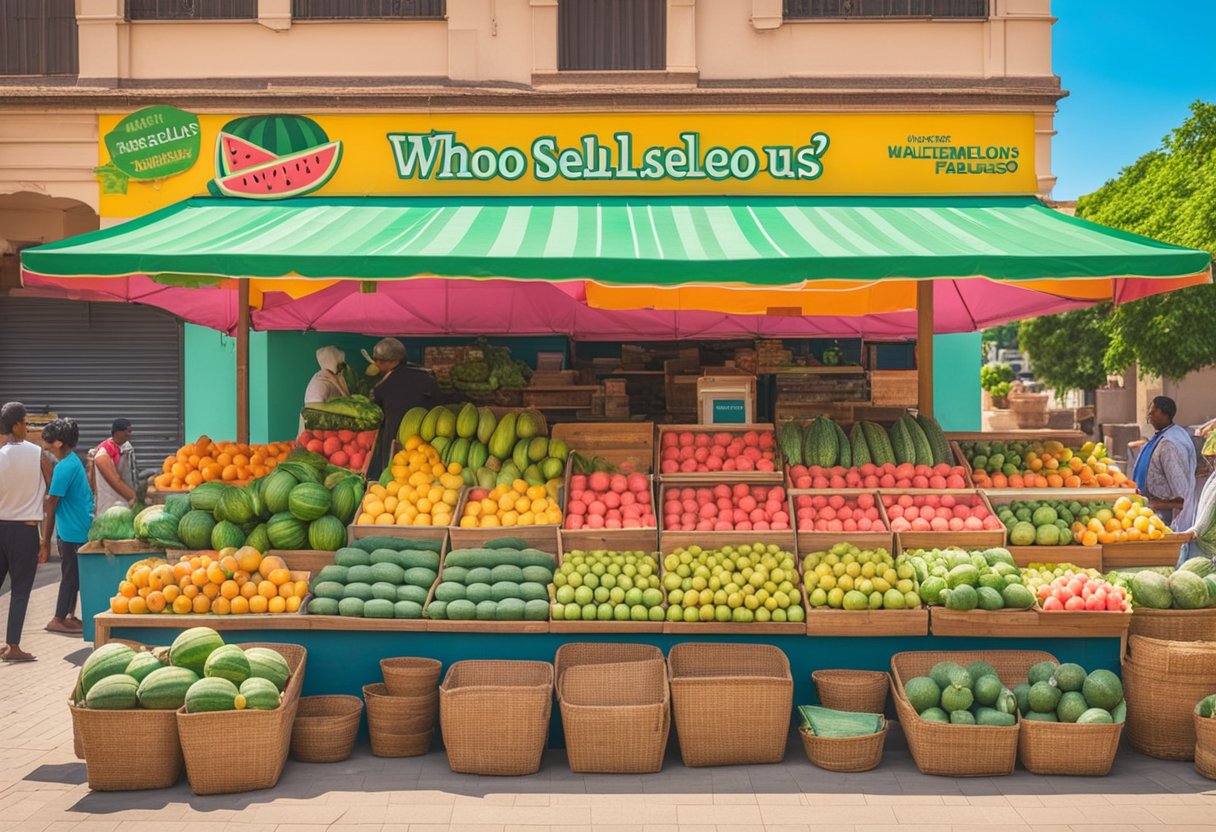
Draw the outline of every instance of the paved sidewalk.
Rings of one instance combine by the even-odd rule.
[[[74,758],[66,696],[89,649],[81,641],[43,632],[55,599],[58,564],[41,567],[22,645],[40,658],[34,665],[0,665],[0,832],[447,832],[454,829],[481,832],[600,830],[651,832],[786,832],[983,830],[990,832],[1138,832],[1149,830],[1216,831],[1216,784],[1199,777],[1189,763],[1163,763],[1123,748],[1109,778],[1043,778],[1020,771],[1006,778],[958,779],[927,777],[916,771],[901,737],[893,730],[881,768],[859,775],[835,775],[810,766],[798,745],[792,744],[782,765],[691,770],[670,757],[663,773],[647,776],[579,776],[568,771],[562,751],[550,752],[540,773],[528,778],[487,778],[451,774],[442,752],[414,759],[379,759],[363,745],[345,764],[309,765],[290,762],[277,789],[227,796],[195,797],[184,781],[173,789],[133,793],[92,793],[85,784],[85,765]],[[0,594],[0,622],[7,615],[8,596]],[[234,753],[240,753],[239,738],[231,738]]]

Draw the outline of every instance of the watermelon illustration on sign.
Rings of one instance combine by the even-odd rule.
[[[230,122],[221,130],[216,142],[216,161],[217,177],[207,185],[212,194],[257,199],[278,199],[301,196],[317,190],[329,181],[337,170],[342,154],[342,141],[330,141],[324,130],[310,118],[293,115],[262,115],[241,117]]]

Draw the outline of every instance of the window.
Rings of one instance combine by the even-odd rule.
[[[666,0],[560,0],[558,7],[558,69],[564,71],[614,70],[619,71],[666,70]]]
[[[78,71],[78,42],[75,0],[0,0],[0,75],[75,75]]]
[[[784,18],[790,19],[879,18],[935,18],[984,19],[989,16],[989,0],[784,0]]]
[[[294,19],[334,19],[443,18],[446,13],[446,0],[292,0],[292,15]]]
[[[194,20],[255,19],[257,15],[257,0],[127,0],[127,20]]]

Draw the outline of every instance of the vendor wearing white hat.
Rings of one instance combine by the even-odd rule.
[[[384,425],[380,433],[379,447],[368,473],[369,478],[377,478],[388,463],[392,441],[396,438],[397,429],[405,413],[412,408],[420,406],[430,408],[442,402],[442,394],[432,374],[422,369],[406,366],[406,349],[399,339],[389,337],[380,340],[372,350],[372,360],[378,369],[381,379],[372,392],[372,398],[384,411]]]
[[[311,404],[323,403],[335,398],[347,396],[349,393],[342,369],[345,362],[345,353],[335,346],[330,345],[319,348],[316,352],[316,358],[320,369],[311,378],[304,394],[304,403],[305,409]],[[301,415],[299,431],[304,431],[304,421]]]

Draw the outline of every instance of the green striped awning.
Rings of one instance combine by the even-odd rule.
[[[870,281],[891,278],[985,277],[1001,281],[1117,277],[1177,278],[1207,271],[1210,256],[1065,216],[1030,198],[655,198],[304,198],[274,202],[196,197],[118,226],[23,251],[23,268],[31,274],[55,277],[96,277],[167,274],[224,277],[394,279],[423,275],[558,280],[591,280],[607,285],[741,284],[779,286],[821,279]]]

